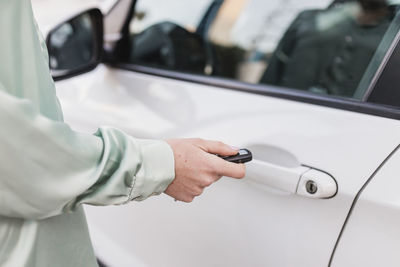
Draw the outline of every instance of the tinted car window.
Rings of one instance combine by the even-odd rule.
[[[256,84],[264,84],[306,91],[313,93],[362,99],[369,86],[371,80],[383,58],[381,50],[388,49],[382,43],[391,44],[398,30],[388,30],[394,23],[398,6],[385,0],[357,0],[351,1],[299,0],[216,0],[202,1],[194,0],[186,1],[172,0],[168,1],[146,0],[138,0],[135,7],[135,12],[130,24],[129,43],[121,58],[124,62],[171,70],[231,79]]]

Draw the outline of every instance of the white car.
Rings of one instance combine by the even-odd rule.
[[[85,2],[85,8],[100,6],[104,15],[104,44],[102,14],[96,8],[54,28],[55,22],[62,23],[65,17],[82,8],[82,1],[63,1],[68,8],[55,1],[33,0],[40,27],[48,34],[47,42],[50,53],[50,62],[66,121],[78,131],[93,132],[100,125],[115,126],[136,137],[146,138],[197,137],[220,140],[252,151],[254,160],[247,165],[247,176],[244,180],[223,179],[211,187],[191,204],[176,202],[167,196],[155,197],[142,202],[116,207],[86,207],[89,227],[98,258],[105,266],[194,267],[214,266],[223,267],[263,266],[280,267],[307,267],[400,266],[400,74],[400,16],[398,3],[381,0],[339,1],[317,0],[184,0],[115,0]]]

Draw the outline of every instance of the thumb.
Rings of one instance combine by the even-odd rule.
[[[208,153],[217,154],[221,156],[229,156],[236,155],[239,151],[239,149],[228,145],[224,143],[219,141],[201,140],[197,145],[203,150]]]

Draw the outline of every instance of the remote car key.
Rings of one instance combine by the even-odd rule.
[[[249,150],[245,149],[240,149],[238,154],[233,156],[219,156],[223,159],[230,162],[237,163],[246,163],[251,161],[252,159],[252,154]]]

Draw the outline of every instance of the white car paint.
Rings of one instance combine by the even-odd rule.
[[[362,193],[345,229],[334,258],[332,266],[337,267],[354,266],[373,267],[377,266],[394,267],[400,266],[400,193],[400,181],[399,177],[400,171],[400,151],[397,151],[385,164]]]
[[[400,130],[400,121],[264,96],[109,68],[101,65],[92,72],[78,77],[57,83],[57,89],[67,122],[78,131],[94,132],[99,125],[111,125],[122,129],[134,136],[144,138],[199,137],[222,140],[233,145],[252,148],[256,160],[290,168],[297,168],[302,164],[327,172],[336,179],[339,190],[337,195],[330,199],[312,199],[280,191],[252,181],[265,178],[261,174],[238,181],[225,178],[207,190],[205,194],[190,204],[179,203],[166,196],[152,198],[143,202],[117,207],[86,207],[89,225],[97,255],[110,266],[285,266],[290,267],[297,266],[312,267],[327,266],[337,239],[356,195],[365,183],[389,154],[397,147]],[[356,218],[345,231],[333,266],[357,266],[357,261],[347,249],[351,247],[357,257],[362,257],[365,231],[353,231],[365,223]],[[377,202],[386,193],[366,194],[370,202]],[[381,173],[387,180],[397,169],[393,167]],[[379,253],[369,254],[370,259],[375,255],[386,256],[385,248],[376,247]],[[370,210],[364,208],[366,215],[370,216],[380,210]],[[396,246],[396,241],[387,239],[387,246]],[[387,209],[394,207],[394,217],[397,205],[384,205]],[[393,166],[399,163],[398,157],[393,157],[390,162],[395,161]],[[387,221],[387,232],[395,226]],[[394,189],[398,183],[389,179]],[[51,17],[51,11],[44,15]]]
[[[268,153],[278,149],[294,157],[301,163],[330,173],[338,182],[339,192],[336,197],[326,200],[310,199],[277,191],[251,182],[251,176],[241,181],[225,179],[211,188],[191,205],[177,203],[165,196],[126,206],[105,208],[87,207],[89,225],[118,244],[123,251],[132,251],[132,261],[137,259],[149,266],[326,266],[334,246],[355,195],[375,170],[397,145],[400,132],[400,123],[394,120],[280,99],[233,91],[126,71],[114,70],[101,66],[94,72],[71,80],[58,83],[58,93],[63,105],[66,120],[81,130],[92,131],[99,125],[106,124],[121,128],[135,136],[150,138],[185,137],[201,137],[221,140],[238,146],[259,149],[260,153],[254,155],[256,159],[274,163],[274,153]],[[114,255],[101,254],[112,267]],[[278,163],[284,165],[288,159],[284,157]]]

